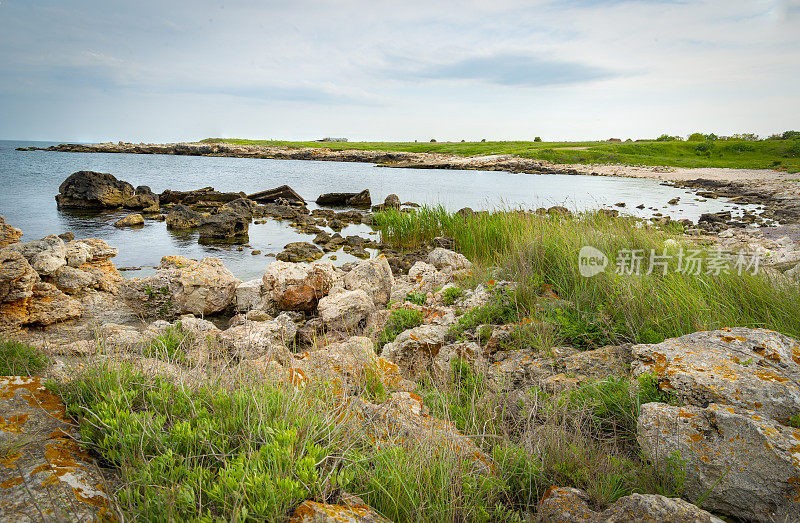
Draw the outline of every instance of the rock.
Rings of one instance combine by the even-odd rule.
[[[680,407],[657,403],[649,403],[642,406],[638,421],[637,438],[646,456],[658,466],[665,466],[677,456],[686,461],[684,496],[693,502],[703,498],[703,506],[715,511],[748,520],[759,521],[786,521],[794,519],[800,511],[800,457],[797,452],[800,441],[800,430],[787,427],[759,415],[754,411],[713,403],[706,408],[690,406]]]
[[[546,210],[546,213],[553,216],[563,216],[568,217],[572,216],[572,212],[565,207],[561,206],[552,206]]]
[[[800,343],[788,337],[765,329],[732,328],[715,331],[698,332],[652,345],[638,345],[633,347],[634,363],[633,374],[655,373],[662,389],[668,390],[684,402],[703,407],[711,403],[720,403],[751,409],[766,417],[785,422],[800,411]]]
[[[0,477],[0,519],[7,521],[41,521],[45,513],[54,520],[87,521],[103,520],[113,517],[112,505],[105,490],[106,481],[100,474],[100,469],[90,456],[79,447],[80,436],[59,398],[47,390],[43,378],[13,376],[0,378],[0,432],[4,451]]]
[[[33,290],[40,278],[20,252],[3,248],[0,252],[0,333],[9,333],[18,330],[20,325],[25,323],[30,319],[29,302],[33,295]]]
[[[318,307],[319,313],[326,327],[333,330],[350,331],[363,326],[371,313],[376,310],[372,300],[363,289],[340,292],[326,296],[319,300]]]
[[[181,256],[167,256],[162,259],[155,275],[140,279],[127,280],[121,290],[124,297],[136,311],[145,316],[162,315],[176,315],[189,313],[197,315],[207,315],[222,311],[232,302],[236,287],[240,283],[219,259],[211,257],[204,258],[200,261],[187,259]]]
[[[345,288],[349,290],[354,290],[361,289],[367,292],[375,305],[382,308],[387,305],[391,297],[394,280],[388,261],[384,255],[379,257],[357,263],[345,276],[344,280]]]
[[[241,215],[226,212],[219,214],[203,217],[199,226],[199,237],[198,242],[202,244],[215,243],[247,243],[249,240],[248,232],[249,228],[249,219]]]
[[[276,188],[255,193],[247,196],[247,198],[263,204],[268,203],[272,203],[279,199],[300,204],[306,204],[303,198],[287,185],[283,185]]]
[[[29,303],[29,317],[25,324],[46,325],[80,317],[83,311],[83,309],[80,302],[68,296],[49,283],[40,282],[34,285],[33,294]]]
[[[58,237],[61,238],[64,242],[68,242],[71,241],[75,239],[75,235],[71,232],[68,232],[70,231],[59,234]]]
[[[359,501],[340,505],[325,504],[309,500],[305,501],[296,508],[294,513],[290,520],[290,523],[390,523],[390,520],[382,517],[373,509],[367,506],[360,498],[355,498]]]
[[[435,359],[443,345],[449,329],[445,326],[424,325],[401,332],[394,341],[385,345],[380,353],[382,357],[397,364],[403,376],[412,379],[417,379],[426,375],[431,366],[431,362]]]
[[[454,271],[467,269],[468,270],[472,268],[472,263],[463,255],[450,250],[438,247],[428,254],[427,262],[440,270],[447,268],[449,268]]]
[[[11,226],[5,222],[3,216],[0,216],[0,249],[6,246],[19,241],[23,234],[21,230]]]
[[[395,194],[389,194],[386,198],[383,204],[384,209],[395,209],[395,210],[399,209],[401,205],[401,201],[399,197]]]
[[[240,312],[245,312],[261,307],[263,300],[262,287],[263,283],[261,278],[241,283],[236,287],[234,301],[236,310]]]
[[[551,487],[544,495],[537,508],[536,522],[571,522],[600,523],[604,522],[625,523],[643,522],[662,523],[683,523],[687,522],[706,523],[724,523],[720,519],[701,509],[679,498],[668,498],[664,496],[651,494],[633,494],[620,498],[601,513],[596,512],[590,508],[590,499],[588,494],[578,489],[566,487]]]
[[[59,193],[56,198],[58,208],[81,208],[96,209],[121,207],[125,200],[133,196],[135,192],[133,187],[130,183],[119,180],[109,173],[101,173],[90,171],[79,171],[69,176],[59,187]]]
[[[245,193],[241,192],[234,192],[224,193],[217,191],[212,187],[204,187],[206,188],[188,191],[175,191],[167,190],[161,193],[159,197],[160,204],[163,205],[176,203],[184,205],[192,205],[196,204],[200,205],[217,204],[223,204],[237,199],[246,197]]]
[[[296,326],[290,321],[276,319],[271,321],[257,321],[245,320],[240,324],[223,331],[221,335],[222,342],[233,350],[234,354],[241,359],[255,359],[267,356],[284,363],[289,359],[287,345],[293,344],[297,331]]]
[[[309,262],[317,260],[324,255],[323,251],[311,243],[305,242],[293,242],[284,246],[284,250],[276,256],[277,260],[287,262]]]
[[[418,260],[409,270],[408,273],[409,279],[416,289],[426,294],[434,292],[445,285],[453,281],[452,273],[441,272],[437,270],[435,266]]]
[[[336,272],[332,263],[328,261],[321,261],[313,263],[291,263],[280,261],[274,261],[268,267],[262,278],[264,292],[274,304],[281,310],[312,311],[317,305],[318,301],[328,293],[336,278]]]
[[[131,214],[124,217],[114,223],[114,226],[120,228],[125,227],[142,226],[144,223],[144,219],[141,214],[135,213],[137,214]]]
[[[65,258],[68,266],[77,268],[89,262],[102,260],[114,257],[118,254],[118,249],[110,246],[102,240],[90,238],[70,241],[65,245]]]
[[[327,193],[319,196],[316,201],[317,205],[338,206],[347,206],[368,208],[371,204],[371,199],[369,189],[365,189],[359,193]]]
[[[202,214],[182,205],[177,205],[167,214],[166,221],[166,227],[172,229],[191,229],[199,226],[203,218]]]
[[[230,213],[248,219],[250,219],[258,213],[257,209],[258,205],[253,200],[245,198],[238,198],[240,199],[233,200],[222,205],[219,210],[219,214]]]
[[[15,250],[21,253],[39,274],[49,276],[54,274],[58,269],[66,264],[66,250],[64,242],[57,235],[50,235],[44,238],[27,242],[20,242],[12,244],[5,248],[7,250]]]
[[[67,265],[58,269],[55,274],[54,282],[57,287],[64,292],[70,294],[75,294],[88,287],[93,286],[96,282],[95,276],[85,271]]]
[[[136,210],[145,210],[148,212],[157,212],[160,208],[159,196],[153,193],[151,189],[147,186],[140,186],[135,189],[135,194],[123,201],[123,207]]]
[[[455,245],[455,240],[450,237],[440,236],[438,237],[434,237],[433,242],[436,247],[439,247],[452,250]]]

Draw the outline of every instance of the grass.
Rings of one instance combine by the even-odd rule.
[[[615,143],[594,141],[580,142],[543,142],[521,141],[475,142],[300,142],[219,138],[208,138],[203,142],[222,142],[234,144],[293,147],[310,147],[340,150],[350,149],[401,152],[427,152],[469,156],[493,154],[507,154],[550,161],[556,163],[605,163],[639,165],[687,167],[719,167],[757,169],[779,169],[791,172],[800,172],[800,139],[746,141],[742,140],[694,141],[650,141]]]
[[[0,376],[14,376],[18,375],[27,376],[34,376],[44,368],[49,362],[48,358],[39,352],[36,348],[24,343],[12,340],[0,340]]]
[[[800,336],[800,309],[785,304],[800,302],[800,287],[775,283],[763,274],[736,273],[684,274],[675,272],[679,248],[684,238],[673,229],[663,230],[642,224],[633,218],[611,218],[599,213],[589,213],[574,217],[556,217],[509,211],[500,211],[463,217],[438,208],[425,207],[413,213],[384,212],[375,215],[383,241],[397,248],[413,249],[429,243],[436,235],[453,237],[457,248],[477,265],[477,273],[497,266],[503,278],[517,283],[516,293],[505,298],[501,305],[491,304],[486,308],[471,311],[459,320],[455,334],[483,323],[511,323],[527,319],[554,325],[559,342],[586,349],[626,342],[653,343],[697,331],[733,326],[768,328],[796,338]],[[578,263],[580,248],[589,244],[612,257],[616,253],[632,250],[673,256],[668,273],[617,274],[613,260],[608,270],[591,278],[581,276]],[[551,291],[562,300],[556,308],[545,290]],[[667,239],[678,243],[669,248]]]
[[[383,330],[379,336],[378,343],[379,347],[391,342],[402,332],[408,329],[418,326],[422,323],[422,313],[415,310],[401,307],[392,311]]]

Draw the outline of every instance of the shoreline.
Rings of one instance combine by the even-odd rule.
[[[25,151],[150,154],[247,158],[328,161],[371,163],[381,167],[400,168],[497,171],[526,174],[551,174],[646,178],[658,180],[676,186],[702,190],[712,197],[727,197],[739,203],[764,205],[780,223],[800,223],[800,176],[770,169],[694,168],[608,164],[556,164],[546,161],[507,155],[461,156],[438,153],[397,152],[353,149],[338,150],[323,148],[250,145],[244,145],[215,142],[194,142],[159,144],[108,143],[86,145],[65,143],[44,148],[34,147],[20,148]]]

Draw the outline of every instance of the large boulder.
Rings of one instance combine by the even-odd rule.
[[[90,171],[79,171],[69,176],[59,187],[59,194],[55,196],[58,208],[114,208],[122,206],[124,202],[135,194],[134,188],[130,183],[120,180],[108,173],[101,173]]]
[[[319,259],[323,256],[324,252],[310,242],[292,242],[284,246],[284,250],[276,256],[277,260],[287,262],[311,262]]]
[[[366,189],[358,193],[327,193],[319,196],[316,201],[317,205],[336,206],[346,206],[364,208],[369,208],[371,205],[371,199],[369,189]]]
[[[783,422],[800,412],[800,345],[798,341],[775,332],[763,329],[732,328],[713,331],[698,332],[652,345],[638,345],[633,347],[634,363],[633,374],[655,373],[662,389],[668,390],[684,402],[703,407],[711,403],[720,403],[751,409],[765,416]]]
[[[53,275],[58,269],[66,264],[66,250],[65,245],[62,239],[55,235],[50,235],[44,238],[27,242],[20,242],[12,244],[5,248],[7,250],[15,250],[21,253],[39,274],[47,276]]]
[[[205,217],[201,221],[199,227],[199,243],[245,243],[248,241],[249,219],[244,216],[230,212],[226,212]]]
[[[155,275],[140,279],[134,279],[126,281],[122,291],[123,295],[132,307],[144,316],[164,316],[185,314],[206,315],[220,312],[231,304],[237,286],[240,282],[224,265],[219,259],[210,256],[199,261],[178,256],[167,256],[162,259]]]
[[[472,268],[472,263],[463,255],[447,249],[438,247],[429,253],[427,262],[440,270],[448,268],[453,271],[464,270],[468,270]]]
[[[292,263],[280,261],[274,261],[268,267],[262,278],[265,296],[281,310],[311,311],[315,309],[320,299],[327,295],[336,279],[336,271],[332,263],[328,261],[322,261],[311,263]]]
[[[123,201],[123,207],[135,210],[143,210],[147,212],[157,212],[160,208],[158,195],[153,193],[151,189],[147,186],[140,186],[135,189],[135,194]]]
[[[23,234],[21,230],[14,227],[6,223],[3,216],[0,216],[0,249],[6,246],[19,241]]]
[[[203,214],[200,213],[183,205],[178,204],[167,215],[165,220],[167,228],[174,229],[191,229],[199,226],[203,219]]]
[[[329,329],[343,331],[350,331],[364,326],[371,313],[376,309],[372,300],[364,290],[359,289],[341,292],[323,297],[318,304],[318,310],[325,326]]]
[[[357,263],[345,276],[344,280],[345,286],[348,290],[356,290],[360,289],[366,291],[376,306],[381,307],[385,307],[388,303],[391,297],[394,280],[388,261],[384,255],[379,257]]]
[[[800,430],[784,426],[761,416],[751,410],[713,403],[706,408],[690,406],[680,407],[657,403],[649,403],[642,406],[638,422],[638,442],[648,458],[660,467],[675,466],[679,459],[685,461],[685,497],[692,501],[703,499],[703,506],[715,511],[747,520],[760,521],[795,521],[800,509]]]
[[[12,376],[0,378],[0,421],[0,438],[3,442],[3,456],[0,474],[0,521],[33,521],[52,520],[91,521],[107,519],[112,513],[112,503],[106,490],[107,482],[100,473],[100,467],[78,444],[80,437],[59,398],[47,390],[44,378]]]
[[[433,325],[423,325],[401,332],[392,343],[388,343],[382,348],[381,356],[398,365],[403,375],[411,380],[424,376],[431,368],[432,363],[437,356],[445,341],[449,328],[445,326]]]

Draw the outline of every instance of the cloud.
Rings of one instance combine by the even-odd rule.
[[[410,75],[422,78],[436,80],[476,80],[487,83],[508,86],[537,87],[582,83],[599,80],[613,78],[620,75],[614,71],[577,62],[553,60],[524,55],[499,53],[489,56],[471,57],[452,62],[425,67]]]

